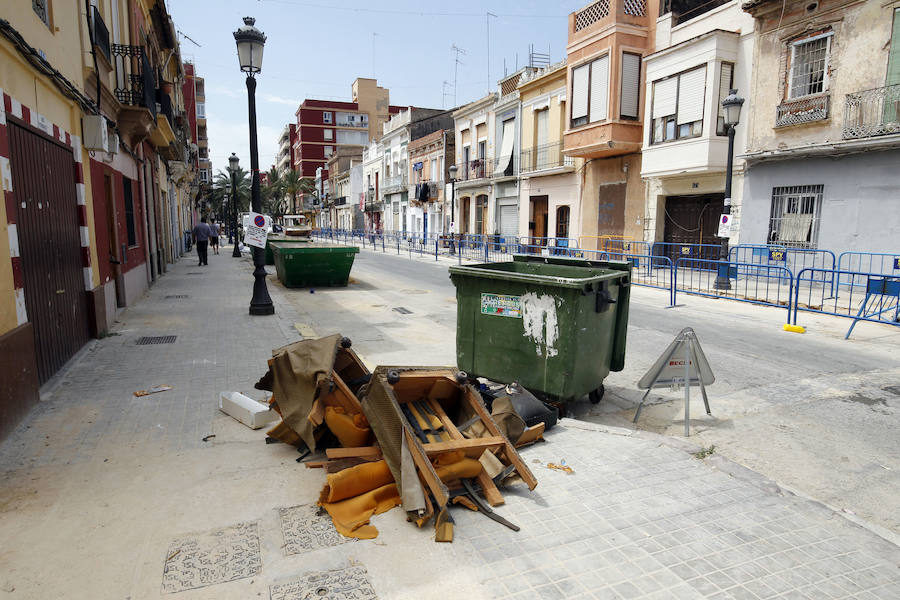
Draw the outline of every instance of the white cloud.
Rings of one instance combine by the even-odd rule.
[[[217,87],[212,90],[216,95],[221,95],[233,98],[239,98],[238,94],[232,90],[222,87]]]
[[[223,120],[213,113],[208,113],[207,124],[208,128],[210,155],[214,174],[227,166],[227,161],[232,152],[236,153],[240,159],[242,167],[249,171],[250,165],[249,142],[249,130],[245,117],[234,120]],[[257,137],[259,148],[260,171],[267,171],[272,164],[278,149],[278,141],[282,130],[258,123]]]
[[[300,102],[292,99],[270,94],[263,95],[263,99],[268,102],[272,103],[289,105],[295,107],[299,107]]]

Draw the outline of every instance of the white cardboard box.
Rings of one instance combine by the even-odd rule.
[[[266,405],[237,392],[221,392],[219,399],[219,409],[252,429],[259,429],[278,418],[278,414]]]

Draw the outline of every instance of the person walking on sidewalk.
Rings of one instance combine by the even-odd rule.
[[[208,225],[210,232],[209,243],[213,250],[214,254],[218,255],[219,253],[218,247],[220,231],[219,226],[212,217]]]
[[[207,247],[209,238],[211,234],[211,230],[207,222],[207,218],[204,216],[199,224],[196,225],[192,231],[193,238],[196,244],[198,257],[199,261],[198,266],[208,265]]]

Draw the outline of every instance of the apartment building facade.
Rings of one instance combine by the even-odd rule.
[[[285,125],[279,137],[279,148],[274,167],[279,174],[279,176],[283,176],[287,171],[294,169],[295,157],[295,146],[297,142],[297,127],[293,122]]]
[[[132,304],[183,250],[181,233],[189,219],[195,191],[189,120],[184,113],[183,69],[173,25],[162,1],[137,0],[79,3],[14,0],[0,8],[0,90],[0,176],[5,202],[0,205],[0,257],[0,353],[9,360],[0,374],[0,437],[10,430],[37,400],[39,386],[49,379],[92,337],[106,332],[121,308]]]
[[[317,168],[325,166],[329,157],[341,146],[364,146],[372,139],[377,140],[381,138],[384,123],[394,114],[398,113],[402,108],[389,105],[389,91],[377,85],[377,81],[373,79],[357,78],[352,85],[352,102],[346,102],[306,99],[295,112],[297,138],[293,145],[293,168],[304,177],[314,177]]]
[[[480,235],[493,234],[491,225],[495,220],[496,207],[493,201],[492,168],[495,149],[494,138],[496,129],[495,118],[495,106],[498,96],[495,92],[461,107],[452,113],[454,120],[454,136],[457,141],[455,159],[457,170],[455,186],[456,190],[456,212],[454,216],[454,233]]]
[[[572,232],[582,231],[581,180],[579,173],[584,159],[567,156],[563,153],[563,133],[567,119],[567,63],[563,61],[525,76],[518,85],[521,104],[521,133],[519,159],[520,185],[517,211],[518,233],[537,239],[554,237],[558,240],[568,240]]]
[[[451,220],[451,205],[448,194],[447,185],[449,178],[447,171],[448,167],[454,160],[454,133],[452,128],[437,130],[411,141],[408,147],[409,165],[408,172],[410,173],[408,194],[413,210],[412,218],[418,223],[421,218],[422,226],[417,229],[425,233],[448,234]]]
[[[564,135],[564,155],[585,159],[582,175],[581,230],[569,232],[569,237],[577,237],[585,248],[597,248],[603,236],[637,239],[643,238],[645,193],[641,173],[641,151],[643,136],[643,58],[654,46],[655,29],[652,15],[658,14],[659,4],[657,0],[599,0],[569,15],[567,52],[568,76],[566,129]]]
[[[753,46],[755,38],[753,18],[742,10],[740,0],[721,2],[698,2],[662,3],[663,13],[656,20],[655,46],[643,60],[646,81],[643,95],[645,116],[641,171],[646,184],[646,200],[643,239],[648,242],[664,242],[659,252],[677,259],[680,246],[688,244],[719,244],[718,221],[724,210],[725,196],[724,191],[728,144],[722,102],[733,88],[740,94],[750,94]],[[731,243],[738,243],[744,182],[744,160],[738,157],[734,162],[731,199],[732,229]],[[751,110],[745,110],[741,122],[735,130],[735,156],[743,155]]]
[[[743,7],[755,20],[756,34],[752,60],[754,67],[747,103],[751,110],[746,151],[742,156],[747,166],[740,239],[803,248],[895,252],[900,220],[897,172],[900,156],[900,2],[877,0],[819,0],[814,2],[750,0]]]

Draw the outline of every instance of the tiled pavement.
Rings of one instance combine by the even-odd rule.
[[[300,338],[292,325],[310,319],[283,299],[288,292],[271,284],[276,316],[252,319],[247,313],[251,283],[249,262],[230,258],[224,251],[203,269],[186,260],[170,268],[144,299],[124,313],[112,336],[92,343],[58,380],[29,418],[0,447],[0,589],[17,588],[12,597],[159,597],[170,543],[182,534],[258,520],[262,568],[254,577],[177,593],[176,598],[262,598],[311,573],[361,565],[379,598],[446,598],[458,589],[469,598],[809,598],[900,599],[900,549],[821,505],[779,490],[773,483],[714,456],[700,461],[668,439],[647,434],[613,433],[570,420],[521,453],[541,482],[532,494],[520,485],[505,490],[506,504],[497,511],[522,528],[517,534],[475,513],[455,508],[456,541],[450,545],[433,544],[430,531],[417,531],[397,509],[375,519],[380,538],[287,555],[277,509],[314,502],[323,475],[295,465],[288,448],[262,444],[263,432],[249,432],[216,412],[216,392],[233,389],[259,396],[252,388],[273,348]],[[138,336],[178,335],[172,345],[136,346]],[[133,391],[165,383],[174,390],[136,399]],[[89,575],[95,560],[103,560],[116,575]],[[551,470],[544,465],[565,460],[575,474]],[[341,323],[315,323],[318,333],[338,331]],[[102,471],[109,457],[123,471]],[[156,464],[158,475],[134,468]],[[201,439],[214,431],[219,437],[210,443]]]

